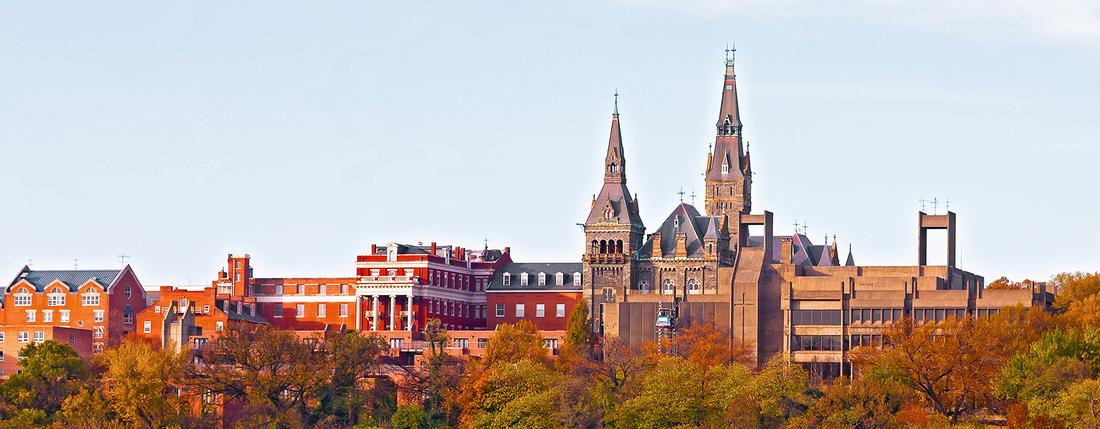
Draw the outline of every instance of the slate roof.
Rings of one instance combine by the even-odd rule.
[[[583,290],[581,285],[574,286],[574,273],[579,273],[583,270],[581,262],[567,262],[565,263],[511,263],[503,265],[494,275],[493,279],[486,288],[486,292],[503,291],[553,291],[574,292]],[[543,287],[538,285],[538,274],[541,272],[546,274],[546,283]],[[563,284],[557,286],[555,276],[559,272],[563,273]],[[521,285],[521,273],[528,273],[528,282],[526,286]],[[503,278],[505,273],[509,273],[511,277],[510,285],[503,285]]]
[[[785,237],[790,237],[792,240],[792,245],[794,249],[793,264],[801,266],[813,266],[818,265],[819,257],[823,252],[828,257],[828,247],[821,245],[814,245],[806,235],[802,234],[796,234],[790,236],[773,236],[772,245],[772,260],[779,260],[780,256],[780,247],[781,239]],[[747,240],[749,246],[757,247],[762,245],[763,241],[763,237],[759,236],[751,236]]]
[[[849,246],[849,252],[846,261],[844,265],[847,266],[855,266],[856,264],[853,256],[851,244]]]
[[[654,234],[650,235],[639,251],[640,256],[645,257],[652,255],[653,243],[653,235],[660,234],[661,240],[661,253],[663,257],[675,257],[676,236],[680,233],[686,234],[686,248],[688,257],[704,257],[704,240],[710,238],[718,238],[723,227],[721,223],[723,218],[715,216],[702,216],[694,206],[684,203],[679,203]]]
[[[121,269],[113,270],[33,270],[25,266],[11,283],[5,288],[5,292],[21,280],[26,280],[35,286],[37,292],[42,292],[44,288],[55,280],[59,280],[69,286],[70,292],[76,292],[78,288],[90,280],[94,279],[104,287],[109,287],[116,279],[122,271]]]
[[[266,324],[269,322],[259,315],[259,306],[257,303],[257,315],[255,316],[250,315],[249,310],[247,305],[241,305],[242,313],[236,313],[236,303],[231,301],[229,308],[230,311],[224,311],[225,306],[224,301],[226,300],[217,300],[216,303],[217,308],[222,309],[227,315],[229,319],[245,321],[249,322]]]

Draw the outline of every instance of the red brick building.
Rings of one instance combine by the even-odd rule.
[[[578,263],[508,263],[500,268],[485,291],[489,310],[487,327],[493,329],[501,323],[513,324],[520,320],[528,320],[534,322],[542,331],[562,331],[566,329],[568,317],[582,297],[582,265]]]
[[[120,270],[34,270],[25,266],[3,291],[3,326],[60,327],[89,330],[91,334],[93,351],[98,352],[111,345],[117,344],[124,336],[135,331],[135,315],[146,308],[145,290],[128,264]]]
[[[267,323],[259,314],[256,302],[229,295],[218,295],[216,286],[162,286],[156,299],[150,306],[137,315],[137,332],[141,335],[159,339],[164,347],[181,350],[186,343],[194,350],[200,349],[209,341],[233,323]]]
[[[92,343],[93,345],[92,331],[87,329],[80,329],[68,327],[43,325],[5,325],[0,327],[0,377],[7,377],[18,372],[20,368],[18,361],[21,349],[33,342],[40,343],[50,340],[54,340],[70,346],[84,359],[89,359],[93,352]]]

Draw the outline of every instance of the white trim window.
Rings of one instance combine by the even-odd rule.
[[[538,272],[538,286],[545,286],[546,284],[546,275],[544,272],[540,272],[539,274]]]
[[[667,294],[672,294],[674,293],[675,285],[672,279],[665,279],[664,282],[664,293]]]
[[[581,274],[578,272],[574,272],[573,275],[573,285],[576,286],[580,286],[582,281]]]
[[[36,318],[37,310],[26,310],[26,322],[36,322]]]
[[[29,333],[25,331],[19,331],[17,335],[17,341],[20,343],[28,343],[29,341]]]
[[[53,310],[43,310],[43,322],[53,322]]]
[[[31,302],[32,294],[23,292],[25,293],[18,293],[14,294],[13,303],[14,306],[30,306]]]
[[[320,317],[326,317],[327,313],[327,307],[325,303],[319,303],[317,307],[317,316]]]
[[[283,309],[281,303],[276,303],[273,307],[273,317],[276,318],[282,318],[283,316]]]
[[[151,333],[152,328],[151,323],[151,321],[147,320],[143,322],[143,332],[149,334],[147,333]]]
[[[555,312],[555,316],[559,318],[564,318],[566,314],[566,305],[562,303],[558,303],[560,304],[556,304]]]
[[[96,306],[100,305],[100,293],[92,291],[84,293],[81,297],[83,306]]]
[[[45,341],[45,336],[43,331],[35,331],[33,335],[33,341],[36,343],[41,343]]]
[[[505,317],[505,304],[496,304],[496,306],[495,313],[497,318],[501,318]]]
[[[521,318],[525,317],[525,304],[515,304],[515,317],[520,318]]]
[[[296,305],[296,316],[299,317],[303,317],[305,314],[305,304],[301,303],[300,303]]]
[[[528,286],[529,282],[529,278],[528,273],[524,272],[520,274],[520,286]]]
[[[51,293],[47,294],[47,306],[65,306],[65,293],[59,288],[54,288]]]
[[[348,313],[349,305],[345,303],[341,303],[339,309],[339,317],[348,317]]]
[[[104,327],[98,326],[94,328],[94,338],[103,338],[104,331]]]
[[[687,283],[688,291],[689,294],[698,294],[702,293],[702,289],[699,282],[695,279],[689,279]]]
[[[545,305],[543,304],[536,304],[536,306],[535,317],[540,318],[545,317]]]
[[[502,285],[505,286],[510,286],[512,282],[511,275],[510,273],[504,273],[502,276]],[[29,302],[29,294],[27,304],[23,304],[26,305],[30,305]]]
[[[560,272],[556,272],[558,273],[555,273],[555,285],[560,286],[564,285],[564,274]]]
[[[5,334],[4,332],[0,332],[0,343],[4,343],[5,341]]]
[[[68,323],[70,320],[70,310],[64,309],[63,310],[59,310],[59,314],[60,322],[63,323]]]
[[[93,321],[95,323],[102,323],[104,320],[104,310],[94,310],[94,314]]]
[[[126,285],[124,292],[125,297],[126,299],[130,299],[132,295],[131,285]]]

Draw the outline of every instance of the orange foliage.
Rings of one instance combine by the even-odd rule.
[[[684,358],[698,367],[703,368],[734,363],[751,366],[755,363],[751,348],[742,341],[731,339],[728,333],[720,329],[711,320],[703,323],[697,323],[678,332],[671,343],[675,354]]]
[[[1028,279],[1019,282],[1015,282],[1003,276],[1002,277],[986,285],[986,290],[1020,290],[1027,289],[1037,283],[1035,281]]]

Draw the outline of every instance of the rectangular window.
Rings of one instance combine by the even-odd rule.
[[[37,311],[35,310],[26,310],[26,322],[34,322],[36,321],[36,317]]]
[[[861,310],[859,309],[852,309],[850,310],[851,316],[850,314],[851,319],[850,322],[853,323],[858,323],[862,321],[861,316]]]
[[[480,349],[485,349],[487,345],[488,339],[486,338],[481,338],[477,339],[477,348]]]
[[[90,293],[82,295],[82,306],[95,306],[100,305],[100,295],[97,293]]]
[[[59,312],[60,318],[60,322],[65,323],[69,322],[70,320],[70,310],[60,310]]]
[[[275,294],[278,295],[282,295],[284,292],[284,286],[280,284],[276,284],[275,287]]]
[[[913,311],[914,321],[915,321],[919,322],[924,320],[924,313],[923,309],[913,309]]]
[[[95,327],[94,330],[94,338],[102,338],[103,336],[103,327]]]
[[[29,336],[28,332],[24,331],[20,331],[17,335],[17,341],[20,343],[25,343],[29,342]]]
[[[791,322],[795,325],[841,325],[841,310],[791,310]]]
[[[581,277],[580,273],[574,273],[573,276],[573,285],[576,286],[580,286],[581,284]]]
[[[152,326],[151,325],[151,321],[144,321],[143,324],[143,332],[146,333],[151,333]]]
[[[937,322],[942,321],[945,319],[945,313],[944,309],[936,309],[935,312],[935,319]]]
[[[300,303],[296,305],[296,316],[301,317],[305,315],[305,305]]]
[[[873,309],[872,312],[872,321],[873,323],[877,323],[881,321],[882,319],[882,310],[880,309]]]
[[[2,350],[0,350],[0,362],[4,361],[4,354]]]
[[[343,302],[340,306],[339,313],[339,317],[347,317],[348,315],[348,304],[344,303]]]
[[[546,349],[552,350],[556,350],[558,347],[558,343],[557,339],[545,339],[544,341],[544,345]]]
[[[208,305],[204,305],[203,308],[203,314],[208,314],[210,311],[210,306]]]
[[[501,318],[505,317],[505,304],[496,304],[496,316],[497,318]]]
[[[516,304],[515,307],[515,317],[520,318],[526,317],[525,316],[525,304]]]
[[[14,306],[31,306],[31,294],[16,294],[14,297]]]
[[[545,308],[544,304],[536,304],[536,317],[541,318],[541,317],[545,317]]]
[[[221,332],[224,328],[224,322],[222,321],[217,321],[216,324],[216,330],[217,332]]]
[[[565,317],[566,310],[565,308],[565,304],[556,304],[555,314],[556,312],[556,317],[561,318]]]
[[[41,343],[45,341],[45,339],[44,332],[40,331],[36,331],[35,333],[34,331],[34,342],[37,343]]]
[[[104,320],[104,311],[102,310],[94,310],[93,317],[93,322],[98,323],[102,323]]]
[[[327,312],[326,304],[320,303],[322,304],[318,304],[317,311],[318,318],[319,317],[325,317]]]
[[[469,348],[469,340],[466,338],[455,338],[454,341],[454,347],[460,349],[465,350]]]
[[[65,306],[65,294],[49,294],[48,297],[48,306]]]
[[[400,350],[402,345],[402,339],[398,338],[391,338],[390,341],[390,347],[391,349]]]
[[[868,323],[872,321],[871,313],[871,309],[863,309],[861,310],[862,314],[861,316],[864,323]]]
[[[43,313],[43,322],[52,322],[53,320],[53,311],[51,310],[44,310]]]
[[[903,318],[903,309],[894,309],[893,312],[893,320],[898,321],[902,320]]]
[[[281,303],[276,303],[273,308],[273,317],[277,318],[281,318],[283,315],[283,309],[281,305]]]
[[[4,332],[0,332],[0,343],[3,343],[5,340],[5,334]]]

